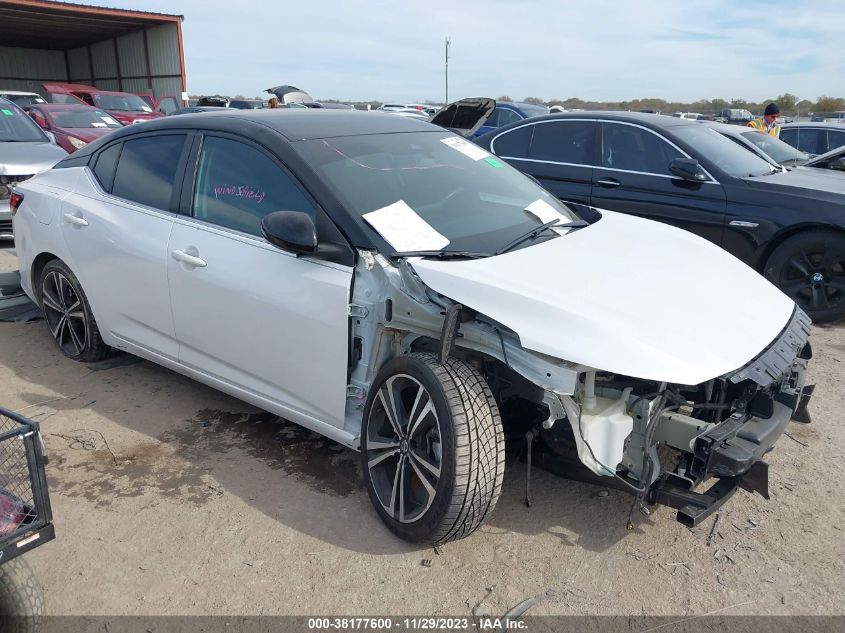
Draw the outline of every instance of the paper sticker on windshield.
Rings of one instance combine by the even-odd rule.
[[[441,139],[441,142],[449,146],[470,158],[477,161],[492,156],[487,151],[472,143],[462,138],[456,137],[449,137],[447,138]]]
[[[102,116],[101,118],[106,124],[117,125],[118,123],[115,119],[109,116]]]
[[[484,159],[484,161],[490,165],[495,168],[503,168],[503,163],[496,158],[491,156]]]
[[[537,199],[525,208],[525,210],[538,218],[541,223],[545,223],[558,220],[562,223],[568,222],[569,220],[548,203],[541,199]]]
[[[12,116],[14,115],[13,111],[12,111],[8,109],[2,109],[2,113],[7,116]]]
[[[92,122],[92,124],[91,125],[96,128],[105,128],[107,127],[106,123],[98,122]]]
[[[363,215],[364,219],[398,252],[442,249],[450,243],[449,239],[439,233],[422,218],[404,201],[400,201]]]

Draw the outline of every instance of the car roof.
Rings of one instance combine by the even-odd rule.
[[[144,122],[143,126],[128,126],[109,135],[112,139],[136,133],[177,128],[210,128],[244,133],[257,125],[274,130],[290,141],[372,134],[407,132],[444,132],[443,128],[422,121],[385,113],[335,109],[322,109],[288,108],[242,110],[227,108],[218,108],[214,111],[165,117]]]
[[[95,111],[99,109],[87,104],[77,103],[40,103],[38,104],[32,104],[27,108],[38,108],[47,111],[80,110],[91,110]]]
[[[27,91],[20,91],[0,89],[0,94],[14,95],[19,96],[36,96],[40,97],[42,96],[38,93]]]
[[[782,128],[803,127],[824,128],[836,130],[841,130],[845,131],[845,125],[837,122],[793,122],[782,125]]]
[[[576,112],[552,113],[532,118],[532,123],[539,120],[596,119],[632,123],[661,128],[701,125],[698,121],[679,118],[667,115],[637,112],[615,111],[580,111]]]
[[[747,126],[735,125],[724,123],[708,121],[699,121],[699,124],[712,128],[721,133],[738,134],[745,132],[754,131],[753,129]]]

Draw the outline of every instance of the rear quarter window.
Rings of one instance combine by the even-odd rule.
[[[105,191],[111,192],[116,167],[122,145],[121,143],[117,143],[106,148],[99,153],[97,157],[92,170],[97,180]]]

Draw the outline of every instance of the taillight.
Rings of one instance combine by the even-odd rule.
[[[10,207],[12,215],[14,215],[24,200],[24,196],[21,194],[13,191],[10,195]]]

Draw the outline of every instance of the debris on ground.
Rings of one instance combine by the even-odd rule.
[[[718,526],[721,519],[721,513],[717,513],[714,521],[706,540],[706,544],[709,546],[711,545],[713,538]]]

